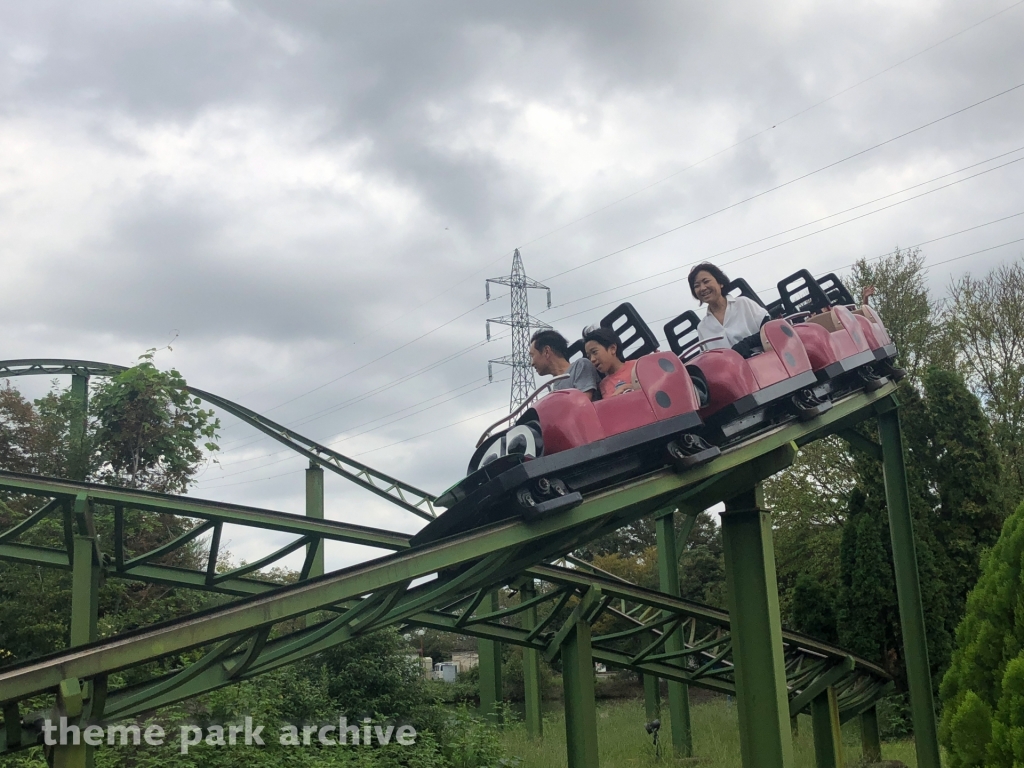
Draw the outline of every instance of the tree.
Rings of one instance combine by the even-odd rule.
[[[95,387],[85,438],[88,478],[158,491],[184,491],[205,456],[198,441],[214,439],[220,423],[184,392],[184,381],[176,371],[162,372],[155,368],[148,353],[139,366]],[[69,390],[54,386],[50,393],[30,404],[9,382],[0,391],[0,468],[49,476],[66,477],[81,447],[71,445],[72,419],[85,418]],[[71,584],[69,573],[0,562],[0,647],[6,652],[0,663],[11,662],[63,648],[67,643]],[[162,586],[121,580],[105,580],[99,592],[100,634],[106,636],[198,609],[205,598],[195,593],[172,590]],[[193,523],[180,517],[127,510],[125,514],[125,546],[128,556],[147,551],[186,532]],[[21,521],[38,506],[38,500],[15,494],[0,494],[0,531]],[[63,548],[63,527],[59,518],[46,518],[19,539],[21,543]],[[195,568],[204,556],[200,543],[194,542],[166,556],[164,563]],[[95,519],[100,542],[112,541],[112,522],[108,515]]]
[[[170,493],[184,493],[204,458],[203,448],[211,452],[219,449],[214,442],[220,425],[213,411],[200,409],[201,400],[187,393],[185,380],[176,370],[160,371],[151,362],[153,354],[151,350],[141,358],[139,364],[98,385],[92,397],[91,410],[95,420],[94,442],[99,479],[110,484]]]
[[[968,384],[980,398],[993,426],[993,436],[1002,455],[1014,502],[1024,497],[1024,265],[1019,261],[994,270],[980,280],[965,275],[950,286],[949,326],[958,361],[964,369]]]
[[[686,544],[678,565],[681,597],[690,600],[721,608],[727,606],[727,592],[723,548],[720,528],[714,516],[707,512],[702,512],[698,516]]]
[[[410,654],[409,646],[393,626],[370,634],[358,636],[343,644],[325,651],[303,663],[311,676],[322,675],[327,682],[327,692],[338,711],[348,714],[352,720],[363,716],[393,718],[406,718],[431,702],[420,683],[423,676],[421,664],[417,658]]]
[[[853,458],[844,441],[831,437],[802,447],[792,466],[764,483],[766,504],[772,511],[781,608],[784,622],[797,627],[803,619],[796,614],[796,583],[806,575],[821,584],[834,599],[840,592],[840,551],[849,515],[848,508],[857,477]],[[859,260],[844,281],[857,296],[868,284],[876,288],[874,304],[897,346],[900,361],[910,372],[912,380],[918,379],[929,361],[946,358],[941,307],[930,298],[924,279],[924,262],[920,250],[898,249],[877,261]]]
[[[949,363],[951,355],[941,305],[931,298],[926,286],[924,258],[919,248],[901,250],[898,246],[893,253],[873,262],[863,259],[856,262],[846,281],[856,297],[867,286],[875,286],[874,305],[897,348],[897,360],[908,372],[912,380],[916,379],[929,364]]]
[[[1016,766],[1024,760],[1024,716],[1024,624],[1019,619],[1020,607],[1024,601],[1024,585],[1021,568],[1024,555],[1024,508],[1023,504],[1007,519],[998,540],[985,561],[980,579],[968,598],[966,611],[956,631],[956,647],[940,690],[943,712],[940,728],[940,739],[947,750],[952,768]]]
[[[656,524],[651,516],[634,522],[582,547],[576,554],[604,570],[643,586],[658,588],[660,583],[658,572]],[[720,529],[713,515],[701,511],[689,533],[679,562],[680,590],[683,598],[723,608],[726,604],[725,589],[724,560]],[[674,521],[678,543],[685,519],[684,515],[676,514]]]
[[[939,509],[932,522],[945,557],[948,573],[945,579],[951,590],[950,598],[954,614],[958,617],[962,613],[968,593],[980,576],[981,554],[995,544],[1004,518],[1000,480],[1001,472],[998,452],[992,439],[990,427],[979,402],[956,373],[931,367],[924,375],[927,407],[931,424],[931,449],[930,468],[939,501]]]
[[[886,528],[877,505],[868,505],[866,495],[858,489],[853,492],[850,502],[850,518],[843,530],[840,551],[840,590],[838,596],[837,635],[840,646],[868,659],[891,663],[896,656],[897,642],[895,628],[897,624],[895,588],[890,553],[885,544]]]
[[[924,398],[909,384],[902,387],[900,395],[908,484],[933,676],[937,682],[948,665],[954,631],[963,613],[967,594],[978,577],[982,553],[995,542],[1002,521],[998,458],[982,408],[957,373],[932,367],[923,372]],[[837,613],[840,644],[886,666],[902,682],[905,672],[898,608],[896,599],[883,475],[878,460],[858,455],[855,460],[857,488],[851,496],[847,522],[843,532],[840,561],[841,583]]]
[[[826,642],[834,644],[838,642],[837,622],[833,603],[834,599],[829,589],[809,573],[802,573],[797,579],[793,590],[791,614],[792,618],[791,624],[794,629]]]
[[[849,495],[854,485],[853,459],[843,442],[834,436],[802,447],[790,468],[766,480],[764,484],[765,504],[772,511],[778,585],[784,623],[798,628],[800,624],[794,613],[795,586],[805,573],[834,596],[839,586],[839,549]],[[834,626],[829,635],[836,633]]]

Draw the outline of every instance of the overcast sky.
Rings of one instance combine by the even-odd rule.
[[[924,241],[931,288],[940,296],[952,277],[1021,259],[1024,215],[1023,201],[1024,86],[1024,30],[1024,4],[1006,0],[882,3],[799,2],[477,3],[102,1],[85,3],[0,1],[0,262],[5,296],[0,306],[0,358],[64,357],[129,364],[144,350],[174,342],[157,363],[180,370],[191,384],[233,399],[340,451],[437,494],[461,477],[479,431],[509,407],[508,369],[487,384],[487,361],[511,351],[500,327],[486,344],[484,320],[510,311],[504,288],[484,302],[484,279],[507,273],[517,246],[530,276],[552,287],[552,309],[537,291],[530,311],[571,337],[628,297],[654,328],[694,305],[684,281],[688,265],[710,258],[772,298],[777,280],[804,266],[819,274]],[[219,462],[206,469],[193,495],[302,513],[304,460],[227,416]],[[420,521],[331,476],[326,484],[329,517],[413,531]],[[229,549],[250,561],[281,541],[234,533]],[[358,556],[341,548],[328,551],[329,567]],[[27,393],[43,384],[18,380]]]

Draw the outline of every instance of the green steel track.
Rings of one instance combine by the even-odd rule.
[[[0,560],[79,571],[90,562],[107,576],[219,593],[235,600],[206,611],[0,669],[0,702],[4,714],[0,754],[39,743],[40,735],[24,705],[34,697],[53,695],[93,723],[126,718],[274,669],[385,626],[414,624],[519,645],[554,659],[580,621],[616,629],[592,635],[593,660],[690,685],[733,694],[737,687],[729,613],[624,582],[578,563],[552,564],[583,544],[645,516],[677,510],[689,518],[790,466],[800,445],[838,433],[855,447],[881,457],[881,448],[850,431],[853,425],[896,408],[893,384],[873,392],[853,394],[813,421],[788,423],[732,448],[707,465],[683,472],[664,469],[585,497],[582,505],[530,523],[514,519],[413,548],[405,534],[248,507],[0,471],[0,491],[39,498],[38,510],[0,535]],[[785,684],[790,715],[803,711],[826,690],[835,692],[841,719],[847,720],[870,708],[891,682],[878,666],[809,637],[787,632],[782,635]],[[425,518],[432,514],[432,496],[330,450],[222,398],[190,388],[194,395],[235,415],[319,464]],[[215,569],[220,536],[226,523],[294,535],[292,542],[254,563],[222,574]],[[125,552],[124,531],[133,514],[172,514],[193,521],[189,532],[148,552]],[[0,377],[37,374],[116,375],[122,367],[68,360],[0,361]],[[351,567],[311,578],[313,559],[325,540],[362,544],[386,553]],[[208,535],[210,554],[201,571],[171,566],[159,562],[176,549]],[[307,553],[298,583],[286,585],[269,581],[259,572],[304,546]],[[112,674],[151,665],[156,659],[172,671],[124,688],[109,684]],[[62,521],[63,547],[33,543],[33,527],[50,518]],[[519,598],[497,611],[484,598],[503,585]],[[114,532],[111,542],[94,537],[99,521]],[[185,663],[185,652],[203,649],[198,661]],[[540,613],[539,622],[521,619]],[[667,641],[682,636],[682,646]]]
[[[214,394],[189,386],[187,391],[210,405],[216,406],[321,466],[384,498],[402,508],[428,521],[436,517],[432,495],[319,444],[238,404]],[[61,359],[24,359],[0,361],[0,378],[30,375],[69,375],[85,377],[98,376],[114,376],[126,370],[124,366],[86,361]]]

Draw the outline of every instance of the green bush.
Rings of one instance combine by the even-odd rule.
[[[425,680],[424,685],[428,696],[438,704],[464,704],[476,706],[479,700],[479,690],[478,677],[470,677],[468,673],[460,673],[455,682],[446,682],[438,680]]]
[[[876,704],[878,724],[881,738],[888,740],[904,739],[912,735],[912,719],[908,693],[898,693],[880,698]]]
[[[510,649],[503,663],[502,670],[502,680],[504,697],[505,701],[525,701],[525,685],[523,667],[523,651],[521,647],[515,646]],[[539,686],[541,693],[541,698],[548,698],[553,679],[550,665],[541,658],[539,665]]]
[[[395,628],[387,628],[355,639],[326,651],[300,665],[308,677],[324,676],[328,694],[336,710],[355,718],[365,715],[387,718],[408,718],[434,702],[423,683],[423,673],[418,659],[410,658],[408,645]]]
[[[503,752],[496,727],[471,713],[466,707],[462,705],[446,718],[442,729],[438,734],[442,753],[450,768],[491,768],[501,765]]]
[[[1024,585],[1022,581],[1022,558],[1024,554],[1024,508],[1022,504],[1006,522],[999,539],[985,560],[981,577],[968,599],[966,613],[956,632],[956,646],[950,667],[943,680],[940,693],[943,706],[940,739],[948,751],[952,768],[1017,766],[1024,763]]]

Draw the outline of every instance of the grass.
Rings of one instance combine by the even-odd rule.
[[[642,701],[621,701],[598,702],[598,733],[600,765],[609,768],[679,765],[684,764],[673,760],[666,706],[663,711],[662,760],[657,762],[651,738],[643,729],[646,719]],[[694,754],[701,768],[743,768],[741,763],[736,707],[722,698],[691,707]],[[560,768],[566,766],[564,716],[558,712],[544,716],[544,740],[530,741],[521,722],[507,725],[501,736],[507,755],[521,758],[521,768]],[[795,767],[800,768],[815,768],[810,718],[801,715],[798,734],[794,739]],[[911,768],[917,765],[912,741],[883,743],[883,759],[900,760]],[[856,766],[861,756],[859,734],[855,722],[843,728],[844,756],[847,766]]]

